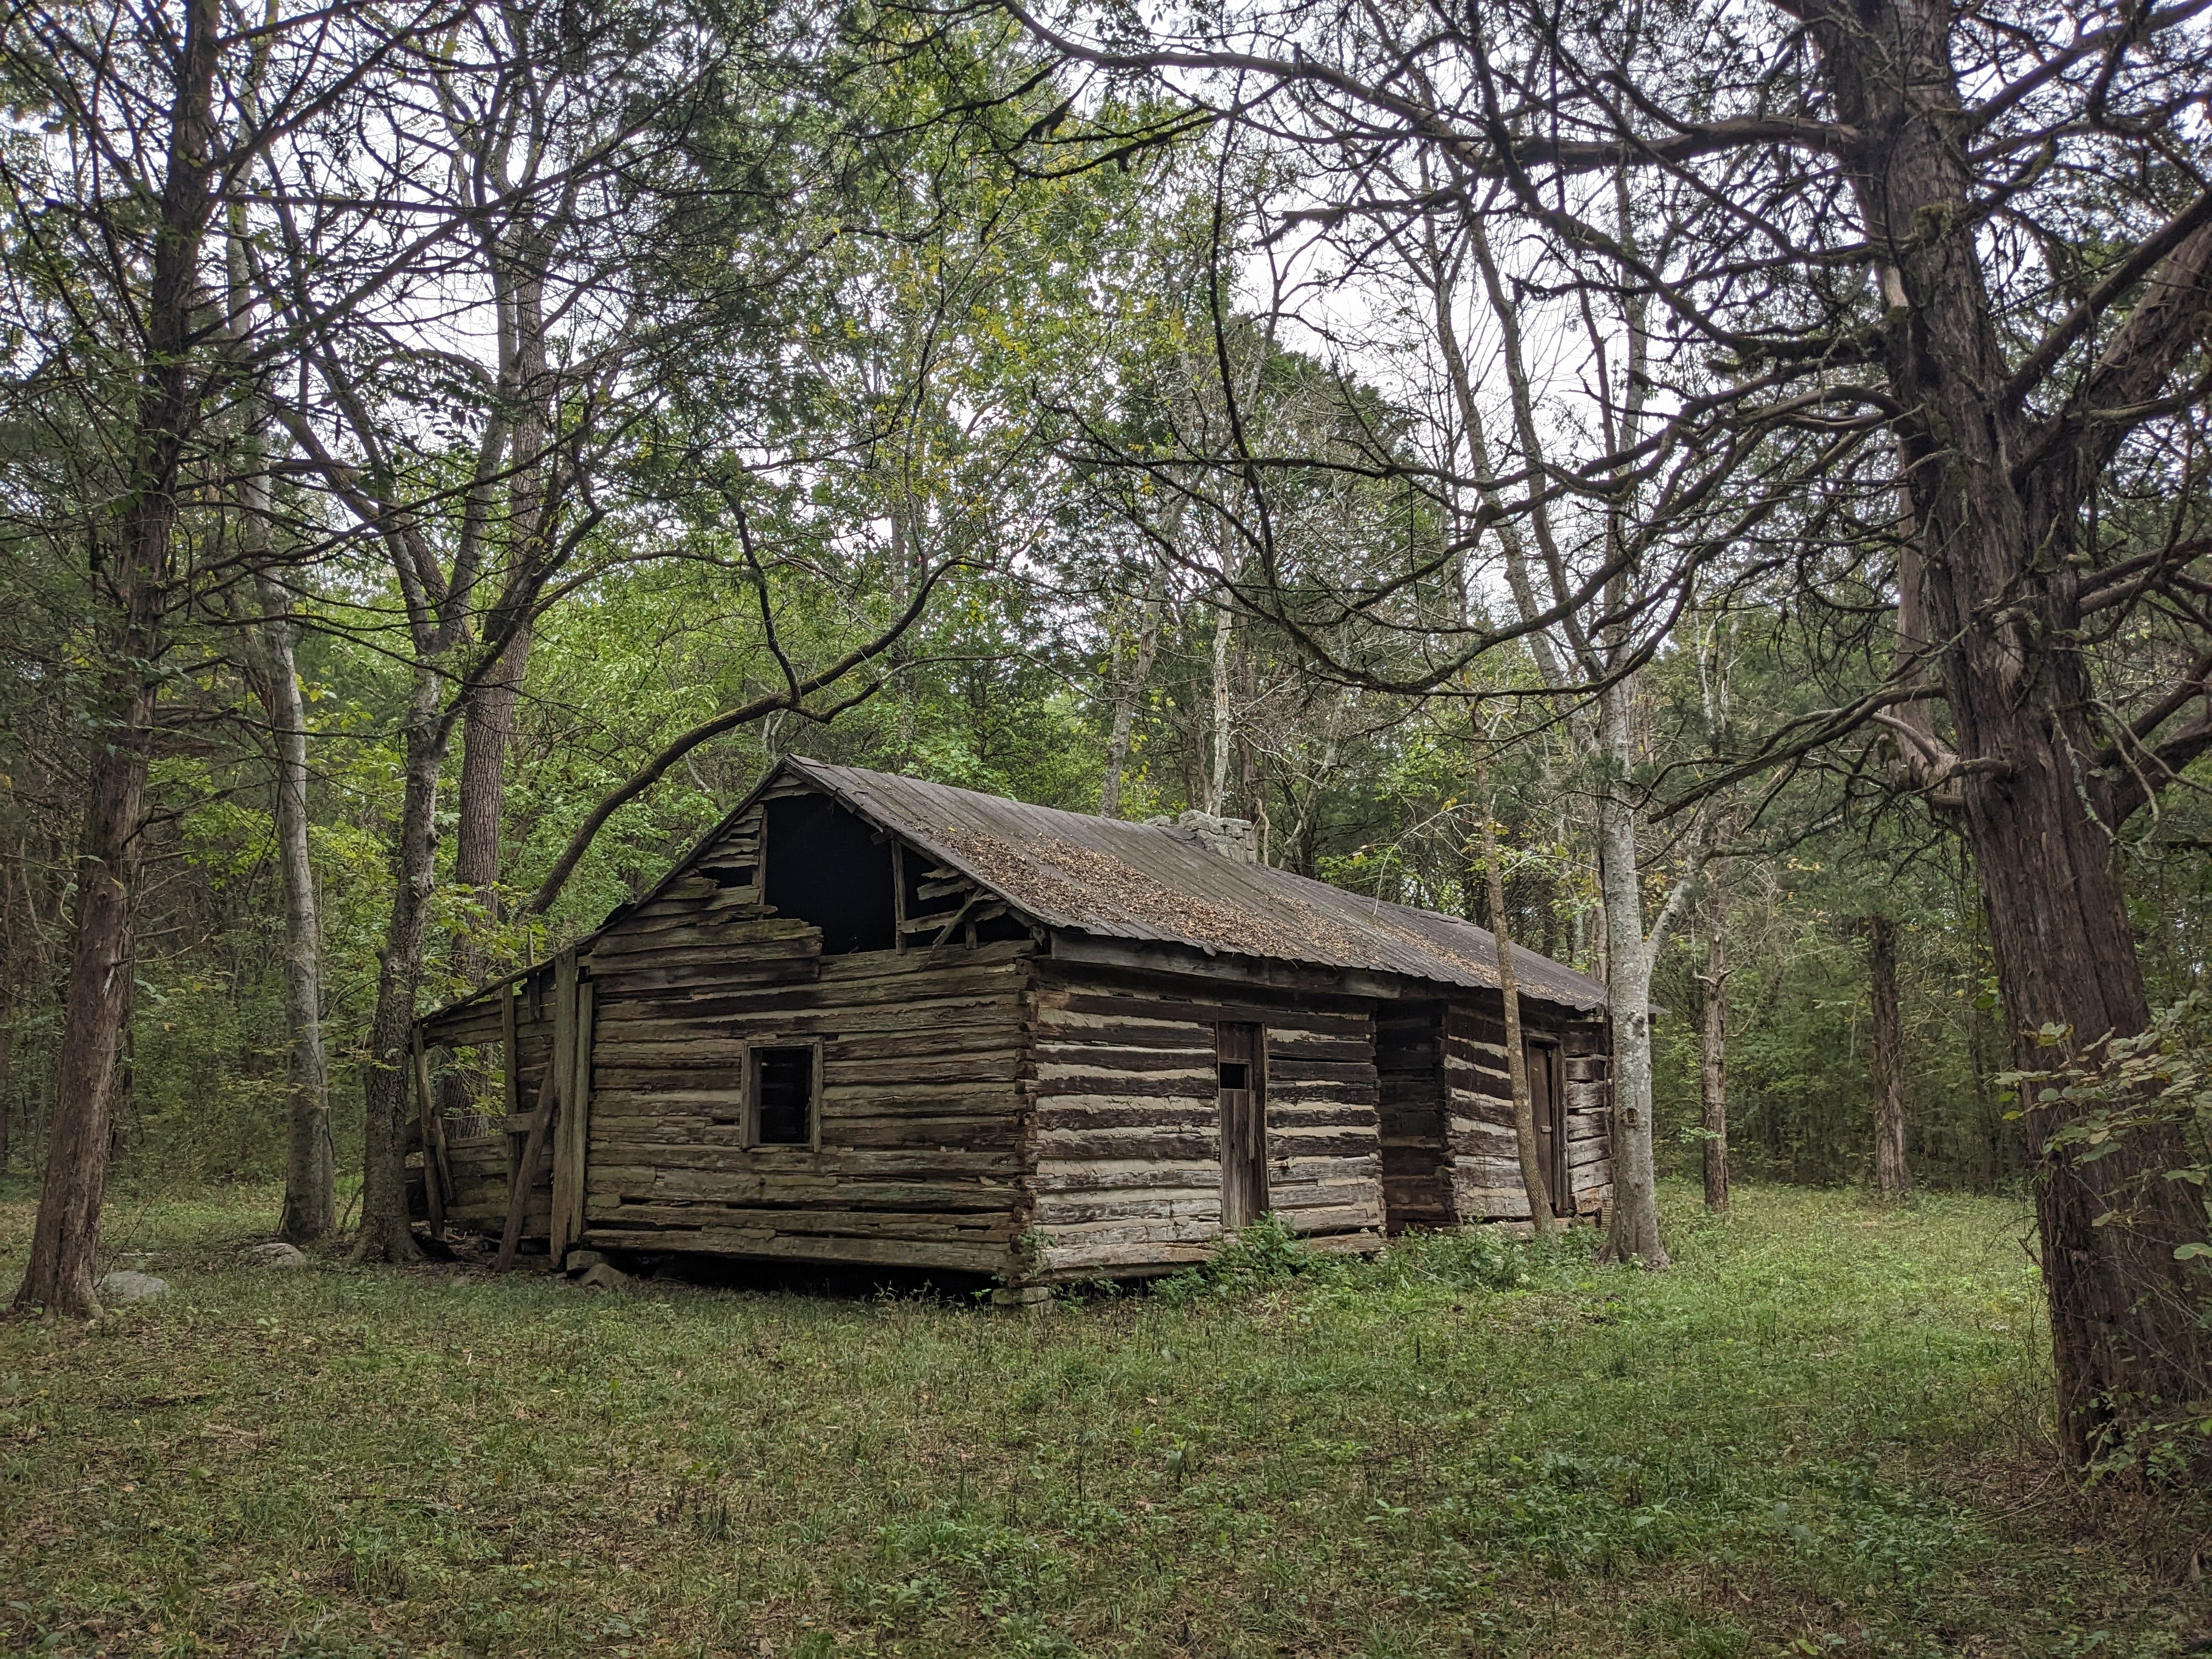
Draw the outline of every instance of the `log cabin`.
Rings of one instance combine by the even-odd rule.
[[[1057,811],[917,780],[792,757],[646,894],[559,955],[421,1019],[415,1030],[412,1198],[431,1225],[501,1234],[504,1256],[541,1239],[556,1264],[577,1248],[988,1275],[1006,1300],[1036,1299],[1056,1282],[1153,1275],[1205,1260],[1224,1233],[1271,1212],[1317,1249],[1367,1250],[1402,1229],[1529,1218],[1512,1126],[1494,936],[1463,919],[1356,895],[1261,863],[1249,823],[1195,813],[1139,824]],[[1596,1218],[1611,1199],[1607,1042],[1597,980],[1516,948],[1522,1023],[1546,1188],[1559,1216]]]

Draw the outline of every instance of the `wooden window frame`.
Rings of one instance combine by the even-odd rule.
[[[743,1144],[746,1150],[761,1152],[817,1152],[820,1149],[823,1086],[823,1042],[822,1038],[749,1039],[744,1045],[743,1079]],[[808,1104],[808,1135],[805,1141],[766,1143],[759,1139],[759,1069],[756,1055],[762,1050],[803,1049],[811,1051],[811,1094]]]

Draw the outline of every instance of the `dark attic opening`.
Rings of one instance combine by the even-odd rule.
[[[832,799],[817,794],[774,799],[765,803],[765,877],[763,901],[779,915],[799,919],[822,929],[823,955],[893,949],[896,939],[891,848],[888,839]]]

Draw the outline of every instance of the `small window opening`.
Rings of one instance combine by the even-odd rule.
[[[752,1051],[754,1100],[754,1144],[763,1146],[805,1146],[812,1141],[815,1049],[811,1046],[757,1048]]]
[[[1248,1090],[1250,1086],[1249,1063],[1224,1061],[1218,1064],[1218,1086],[1223,1091]]]

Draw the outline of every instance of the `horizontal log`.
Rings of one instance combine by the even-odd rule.
[[[1010,1272],[1016,1264],[1011,1246],[943,1240],[897,1240],[779,1234],[765,1238],[738,1230],[635,1227],[587,1222],[582,1243],[596,1248],[655,1251],[693,1252],[754,1260],[930,1268],[988,1273]]]
[[[1302,1067],[1317,1068],[1332,1066],[1354,1067],[1371,1074],[1375,1069],[1373,1044],[1364,1033],[1351,1037],[1270,1028],[1268,1033],[1268,1056],[1271,1067],[1295,1064]]]
[[[1011,1113],[995,1117],[935,1118],[915,1121],[876,1119],[824,1121],[822,1126],[823,1152],[935,1147],[949,1152],[986,1152],[1018,1150],[1024,1143],[1020,1126]]]
[[[848,953],[823,959],[824,981],[842,983],[910,980],[937,975],[996,974],[1027,984],[1027,961],[1036,954],[1033,941],[1024,939],[984,943],[973,947],[951,945],[941,951],[886,951]]]
[[[1086,1129],[1037,1128],[1029,1141],[1037,1159],[1061,1161],[1143,1158],[1195,1160],[1218,1157],[1218,1127],[1189,1128],[1178,1126],[1148,1126],[1140,1127],[1113,1127]]]
[[[1217,1226],[1211,1237],[1172,1241],[1127,1242],[1116,1239],[1097,1241],[1084,1238],[1038,1250],[1031,1279],[1048,1277],[1063,1281],[1088,1276],[1111,1276],[1118,1273],[1166,1272],[1203,1264],[1213,1255],[1219,1231]]]
[[[1285,1087],[1320,1085],[1336,1085],[1361,1089],[1371,1096],[1378,1085],[1373,1066],[1364,1063],[1328,1062],[1310,1062],[1270,1054],[1267,1066],[1267,1086],[1270,1091]]]
[[[1209,1071],[1204,1073],[1158,1075],[1123,1073],[1084,1073],[1037,1079],[1035,1094],[1041,1100],[1050,1097],[1104,1097],[1216,1101],[1218,1095],[1216,1076]]]
[[[640,1142],[604,1143],[593,1138],[592,1158],[605,1157],[610,1164],[649,1164],[654,1167],[718,1168],[732,1166],[714,1163],[716,1158],[732,1158],[781,1166],[775,1173],[792,1176],[817,1176],[842,1179],[891,1178],[936,1182],[994,1178],[1009,1182],[1022,1172],[1022,1159],[1005,1151],[966,1152],[945,1148],[814,1150],[793,1146],[753,1148],[662,1146]]]
[[[783,1176],[761,1170],[757,1159],[751,1167],[710,1170],[612,1164],[589,1173],[586,1189],[595,1196],[602,1191],[631,1193],[650,1201],[716,1203],[761,1208],[832,1206],[854,1210],[965,1212],[1012,1212],[1021,1195],[1012,1182],[927,1182]]]
[[[643,993],[712,988],[752,988],[763,989],[794,983],[811,982],[816,958],[807,957],[769,963],[740,963],[720,958],[692,965],[655,965],[595,973],[594,981],[611,996],[620,998]]]
[[[1279,999],[1285,1006],[1311,1006],[1321,1003],[1368,1004],[1403,995],[1407,982],[1397,975],[1355,969],[1324,968],[1278,959],[1218,955],[1170,943],[1132,943],[1060,931],[1054,935],[1052,963],[1095,985],[1118,984],[1129,988],[1151,989],[1166,983],[1192,988],[1184,995],[1215,994],[1243,1000]]]
[[[1373,1085],[1334,1080],[1319,1081],[1271,1079],[1265,1096],[1270,1110],[1318,1106],[1334,1103],[1361,1108],[1371,1118],[1377,1106],[1379,1092]]]
[[[820,930],[805,922],[781,917],[708,919],[696,915],[681,919],[669,918],[615,927],[596,938],[587,960],[596,968],[604,963],[629,963],[642,953],[686,960],[704,951],[723,951],[734,958],[757,960],[821,955]]]
[[[504,1042],[502,1023],[495,1006],[487,1009],[474,1005],[452,1015],[427,1018],[420,1024],[425,1045],[433,1048],[497,1048]]]
[[[1024,1181],[1034,1194],[1101,1192],[1141,1188],[1155,1185],[1218,1188],[1221,1174],[1218,1158],[1095,1159],[1055,1159],[1040,1157]]]
[[[1094,1097],[1056,1097],[1039,1099],[1031,1120],[1039,1129],[1074,1130],[1101,1128],[1146,1129],[1150,1128],[1209,1133],[1218,1131],[1219,1109],[1211,1102],[1133,1101],[1103,1100]]]
[[[1217,1042],[1212,1024],[1172,1020],[1153,1020],[1078,1013],[1031,999],[1032,1023],[1039,1038],[1072,1044],[1093,1043],[1137,1048],[1164,1048],[1212,1054]]]
[[[1377,1154],[1376,1139],[1371,1129],[1334,1127],[1306,1129],[1269,1123],[1267,1133],[1267,1154],[1270,1159],[1322,1156],[1373,1156]]]
[[[1312,1000],[1285,993],[1279,1000],[1265,1002],[1226,997],[1218,1002],[1193,1001],[1186,993],[1164,989],[1151,993],[1081,984],[1061,977],[1049,958],[1039,958],[1038,1006],[1112,1018],[1170,1020],[1210,1025],[1220,1022],[1257,1024],[1269,1028],[1336,1034],[1350,1039],[1368,1036],[1371,1022],[1364,1006],[1357,999],[1346,999],[1339,1007],[1316,1006]]]
[[[1337,1233],[1378,1231],[1385,1224],[1385,1212],[1378,1188],[1370,1201],[1308,1207],[1278,1206],[1273,1211],[1293,1233],[1302,1237]]]
[[[601,1042],[663,1040],[705,1030],[738,1037],[779,1032],[858,1042],[874,1036],[907,1036],[938,1030],[1001,1030],[1019,1034],[1022,1008],[1018,994],[1008,989],[988,994],[968,994],[918,996],[896,1001],[845,1002],[817,982],[798,994],[778,991],[769,1007],[760,994],[735,993],[693,998],[626,999],[603,1003],[605,1017],[594,1016]]]
[[[1067,1043],[1033,1036],[1030,1048],[1042,1077],[1058,1077],[1091,1073],[1115,1073],[1182,1075],[1212,1084],[1216,1076],[1216,1057],[1212,1048],[1133,1048],[1101,1043]]]
[[[882,1005],[910,1009],[930,1000],[1018,996],[1022,988],[1021,968],[1018,964],[937,969],[927,976],[907,980],[884,975],[835,977],[826,970],[819,979],[736,988],[718,988],[711,983],[668,988],[617,987],[622,1003],[649,998],[667,1012],[678,1008],[710,1017],[721,1011],[763,1015],[842,1009],[863,1009]],[[831,967],[851,958],[832,957],[819,959]]]
[[[1146,1218],[1164,1220],[1208,1222],[1218,1227],[1221,1212],[1221,1195],[1218,1185],[1212,1189],[1153,1189],[1123,1196],[1052,1195],[1039,1199],[1030,1212],[1030,1224],[1034,1230],[1048,1230],[1097,1222]]]
[[[952,1241],[993,1243],[1002,1249],[1012,1241],[1018,1227],[1012,1212],[952,1214],[930,1212],[814,1208],[743,1208],[715,1202],[625,1204],[605,1217],[605,1225],[618,1228],[711,1228],[740,1235],[755,1235],[763,1241],[780,1236],[836,1236],[876,1240],[896,1238],[916,1242]]]

